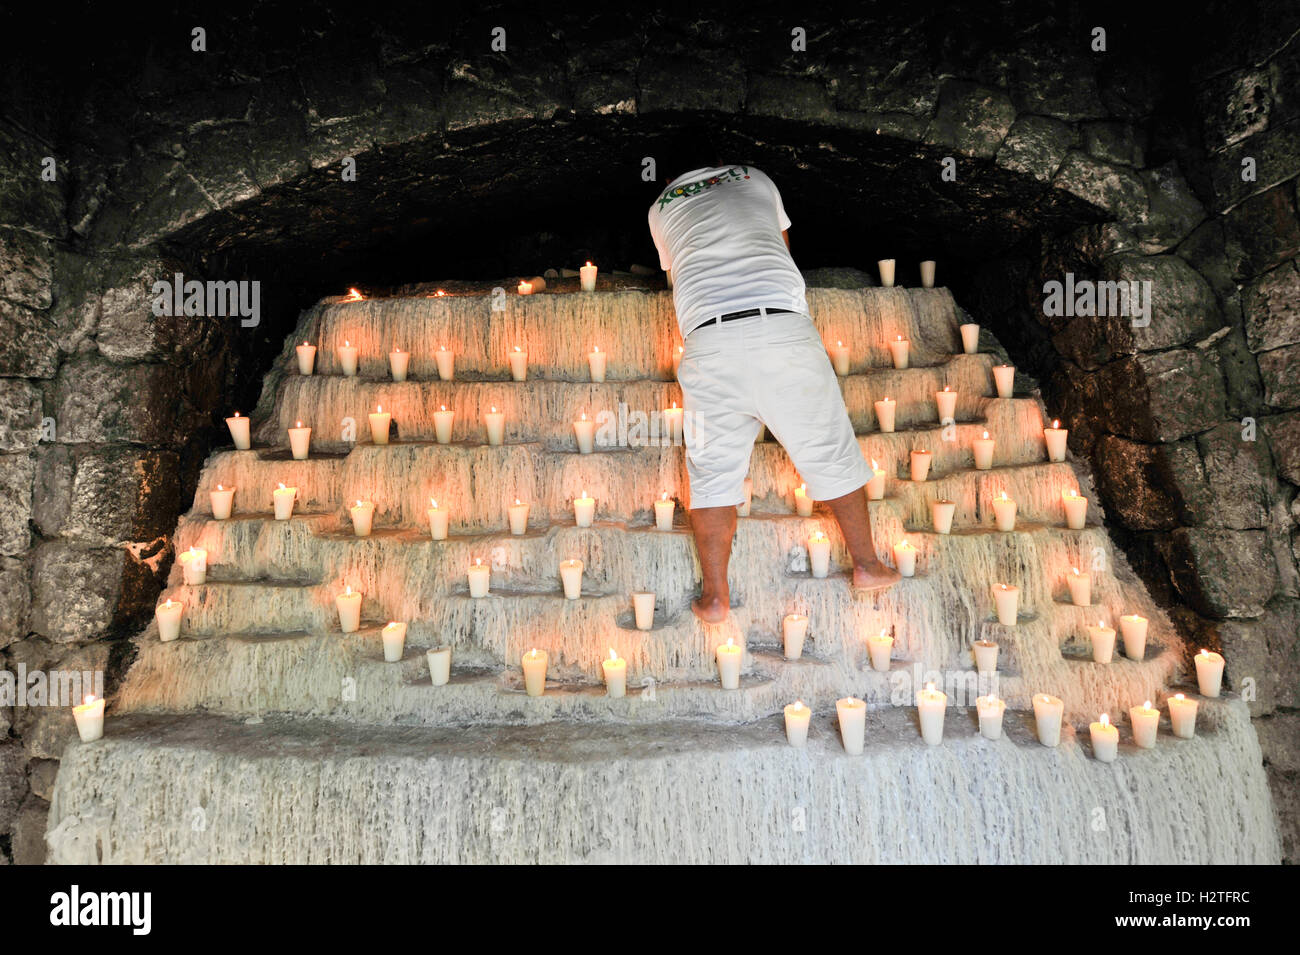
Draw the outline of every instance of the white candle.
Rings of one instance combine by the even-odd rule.
[[[183,583],[188,586],[200,586],[206,582],[207,550],[191,546],[188,551],[181,553],[178,557],[182,570]]]
[[[442,445],[450,444],[454,419],[454,411],[448,410],[445,404],[440,406],[440,409],[434,412],[435,432],[436,442]]]
[[[894,368],[897,369],[905,369],[909,367],[909,359],[910,341],[905,339],[900,334],[895,340],[888,343],[890,350]]]
[[[830,540],[824,532],[818,530],[811,535],[808,541],[808,549],[811,574],[814,578],[823,579],[827,577],[829,572],[830,550]]]
[[[668,497],[668,492],[664,491],[660,499],[654,502],[655,523],[658,530],[663,531],[672,531],[675,508],[675,502]]]
[[[801,517],[811,517],[812,515],[814,502],[808,496],[806,490],[806,484],[801,484],[794,492],[796,514]]]
[[[521,281],[518,286],[517,289],[519,295],[531,295],[533,292],[533,284],[528,281]]]
[[[452,380],[454,376],[454,352],[448,350],[444,344],[440,346],[439,350],[434,355],[437,369],[440,380],[447,381]]]
[[[596,285],[598,270],[595,265],[589,261],[579,269],[580,277],[580,287],[582,292],[594,292]]]
[[[575,526],[584,528],[591,527],[594,521],[595,507],[595,500],[584,490],[581,496],[574,499]]]
[[[1076,566],[1067,577],[1067,581],[1072,605],[1086,607],[1091,605],[1091,574],[1081,574]]]
[[[484,565],[481,558],[475,558],[475,563],[468,568],[469,597],[477,599],[486,597],[490,589],[490,569],[489,565]]]
[[[367,501],[357,500],[350,510],[350,515],[356,537],[367,537],[371,534],[375,503]]]
[[[292,515],[297,491],[296,487],[288,487],[281,481],[278,488],[273,491],[273,504],[275,521],[288,520]]]
[[[998,584],[993,587],[997,618],[1000,624],[1007,626],[1016,626],[1018,615],[1019,587],[1005,584]]]
[[[651,630],[653,626],[656,595],[650,591],[640,591],[632,593],[635,626],[637,630],[646,631]]]
[[[879,467],[876,460],[872,459],[871,464],[873,477],[867,482],[867,496],[868,500],[881,500],[884,498],[886,482],[886,474],[885,470]]]
[[[369,413],[369,423],[372,441],[375,445],[387,445],[389,441],[390,424],[392,416],[390,412],[382,412],[382,406],[378,405],[375,413]]]
[[[743,648],[736,645],[733,638],[729,637],[726,643],[718,646],[715,653],[722,688],[726,690],[734,690],[739,688],[740,673],[743,656]]]
[[[1059,420],[1054,420],[1050,428],[1044,428],[1044,437],[1049,462],[1061,462],[1065,461],[1068,433],[1068,429],[1059,428]]]
[[[1103,620],[1099,620],[1097,626],[1088,626],[1087,628],[1093,651],[1093,661],[1098,663],[1107,664],[1112,661],[1116,633],[1114,629],[1106,626]]]
[[[974,466],[978,470],[989,470],[992,466],[995,443],[994,439],[990,438],[988,432],[984,430],[982,438],[973,439]]]
[[[894,641],[887,629],[882,629],[878,635],[868,635],[866,639],[869,661],[872,669],[879,672],[886,672],[890,671],[892,650]]]
[[[752,505],[753,483],[751,478],[745,478],[744,483],[744,501],[736,507],[738,516],[745,517],[750,515]]]
[[[809,626],[809,619],[806,615],[798,613],[791,613],[784,617],[782,626],[784,657],[789,660],[795,660],[801,657]]]
[[[432,540],[439,541],[447,539],[449,530],[449,512],[447,508],[439,507],[435,499],[430,498],[431,506],[427,512],[429,521]]]
[[[913,577],[915,573],[917,553],[917,549],[904,538],[893,546],[893,551],[896,568],[903,577]]]
[[[955,513],[955,502],[944,500],[931,501],[932,525],[936,533],[944,535],[950,534]]]
[[[942,742],[944,718],[946,710],[947,695],[935,688],[933,683],[928,683],[924,690],[918,692],[916,698],[922,738],[927,745],[937,745]]]
[[[307,376],[313,375],[317,347],[305,341],[300,345],[296,346],[296,352],[298,367],[300,374]]]
[[[673,369],[674,379],[678,376],[680,366],[684,353],[684,346],[678,345],[673,355]]]
[[[923,260],[920,264],[921,283],[923,288],[933,288],[935,283],[935,278],[936,262],[933,260]]]
[[[1199,692],[1203,696],[1210,698],[1216,698],[1220,696],[1225,659],[1219,654],[1203,648],[1194,658],[1197,675]]]
[[[1130,719],[1135,744],[1140,747],[1149,749],[1155,747],[1157,738],[1159,718],[1159,711],[1153,708],[1149,700],[1140,705],[1130,708]]]
[[[80,740],[84,743],[91,742],[102,738],[104,725],[104,713],[105,701],[101,698],[97,699],[92,695],[88,695],[82,704],[73,707],[73,713]]]
[[[451,647],[430,648],[426,653],[426,657],[430,673],[432,685],[437,686],[447,685],[450,677]]]
[[[504,438],[504,413],[497,410],[493,405],[488,413],[484,413],[484,420],[488,446],[499,446],[503,444]]]
[[[993,641],[982,639],[973,642],[973,654],[977,673],[981,675],[996,673],[999,650],[999,645]]]
[[[359,350],[357,346],[351,345],[350,341],[345,339],[345,343],[337,348],[337,357],[344,377],[352,377],[357,376]]]
[[[524,675],[526,694],[531,697],[538,697],[544,695],[549,657],[548,652],[539,650],[535,647],[522,656],[522,667]]]
[[[381,630],[384,660],[388,662],[400,662],[403,656],[407,629],[406,622],[388,622]]]
[[[1033,698],[1033,707],[1038,739],[1045,746],[1054,747],[1059,744],[1064,710],[1064,705],[1061,699],[1045,694],[1036,694]]]
[[[976,354],[978,350],[978,346],[980,327],[978,323],[965,323],[960,326],[960,331],[963,349],[964,354]]]
[[[897,401],[888,397],[873,402],[879,426],[879,430],[883,433],[893,433],[895,429],[895,417]]]
[[[410,353],[404,352],[399,348],[395,347],[393,351],[389,353],[390,371],[392,378],[394,382],[406,382],[410,356]]]
[[[795,703],[784,706],[785,729],[788,743],[795,747],[803,747],[806,743],[811,717],[811,709],[803,705],[801,700],[797,700]]]
[[[996,389],[997,398],[1009,398],[1013,397],[1015,368],[1010,365],[999,365],[992,368]]]
[[[312,429],[308,426],[303,426],[302,422],[298,421],[295,427],[288,429],[288,433],[293,460],[306,460],[309,454],[310,440]]]
[[[849,697],[837,700],[836,705],[840,734],[845,751],[850,755],[861,755],[864,750],[865,739],[866,703],[860,699]]]
[[[233,487],[228,489],[220,484],[210,492],[210,500],[213,519],[225,520],[230,518],[232,512],[233,498],[235,491]]]
[[[1130,660],[1141,661],[1144,657],[1148,626],[1148,619],[1137,614],[1120,616],[1120,630],[1125,654]]]
[[[1090,735],[1094,756],[1098,761],[1108,763],[1113,762],[1117,757],[1119,736],[1117,728],[1110,724],[1107,714],[1103,713],[1098,720],[1090,723]]]
[[[678,407],[675,400],[670,409],[664,409],[663,416],[668,436],[674,445],[681,444],[683,436],[683,409]]]
[[[955,410],[958,393],[952,390],[946,385],[943,391],[934,393],[939,422],[944,423],[955,420]]]
[[[882,287],[893,287],[895,280],[895,259],[883,259],[878,261],[878,265],[880,280]]]
[[[600,351],[598,346],[593,346],[593,351],[588,354],[588,358],[591,381],[597,383],[602,383],[606,381],[607,359],[607,354]]]
[[[579,454],[591,454],[594,450],[594,443],[595,421],[588,419],[584,411],[579,420],[574,421],[574,428]]]
[[[344,634],[356,632],[359,628],[362,594],[357,591],[353,591],[349,584],[345,586],[345,591],[336,596],[336,607],[340,622],[341,630]]]
[[[225,419],[236,450],[249,450],[251,446],[250,433],[250,419],[243,417],[236,411],[233,416]]]
[[[176,640],[179,636],[180,627],[184,606],[183,601],[174,601],[168,597],[165,603],[156,605],[155,614],[160,642],[170,642]]]
[[[926,482],[930,466],[932,454],[927,450],[911,450],[910,455],[910,477],[913,482]]]
[[[1167,700],[1172,728],[1174,735],[1179,738],[1189,739],[1195,737],[1195,729],[1198,706],[1198,701],[1187,698],[1183,693],[1179,693]]]
[[[1074,490],[1070,489],[1063,492],[1063,504],[1065,512],[1067,528],[1074,530],[1082,530],[1085,526],[1088,504],[1088,499],[1079,495]]]
[[[990,694],[976,699],[977,712],[980,734],[986,738],[995,740],[1001,738],[1002,732],[1002,721],[1005,708],[1005,702],[994,695]]]
[[[838,339],[834,345],[828,348],[834,370],[837,376],[843,377],[849,375],[850,357],[850,348]]]
[[[610,658],[602,662],[602,668],[608,696],[612,698],[624,698],[626,691],[627,662],[617,656],[615,650],[610,648]]]
[[[1017,509],[1017,503],[1009,498],[1004,490],[1000,497],[993,500],[993,506],[996,528],[1002,532],[1014,532]]]
[[[584,562],[575,558],[560,562],[559,568],[564,595],[567,600],[577,600],[581,595],[581,588],[584,566]]]
[[[522,382],[526,380],[527,376],[527,365],[528,353],[522,350],[520,346],[516,345],[513,351],[509,353],[508,358],[511,371],[512,379],[517,382]]]
[[[530,505],[522,502],[516,497],[514,504],[508,507],[508,515],[510,531],[513,536],[521,536],[526,534]]]

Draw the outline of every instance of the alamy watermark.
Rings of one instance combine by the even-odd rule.
[[[0,706],[28,707],[33,706],[46,706],[67,707],[81,704],[87,695],[104,698],[104,675],[102,670],[28,670],[25,664],[19,663],[16,672],[0,669]]]
[[[1066,272],[1064,282],[1052,280],[1043,284],[1043,312],[1046,317],[1130,317],[1132,328],[1147,328],[1151,320],[1152,281],[1148,280],[1100,281],[1086,279],[1076,280],[1073,272]]]
[[[154,316],[221,317],[240,317],[242,327],[255,327],[260,324],[260,309],[261,289],[259,280],[202,281],[185,279],[182,273],[176,273],[171,281],[157,280],[150,289],[154,297],[151,308]]]

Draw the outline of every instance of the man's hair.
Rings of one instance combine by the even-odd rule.
[[[722,165],[723,161],[716,137],[710,129],[686,127],[670,130],[661,135],[655,144],[653,155],[656,165],[656,172],[661,182],[668,182],[686,172],[697,168]]]

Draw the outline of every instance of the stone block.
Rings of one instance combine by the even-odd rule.
[[[1234,278],[1239,282],[1249,281],[1300,254],[1300,223],[1297,219],[1289,182],[1248,198],[1224,215],[1225,253],[1234,270]]]
[[[0,224],[14,226],[33,231],[41,235],[57,238],[66,234],[65,200],[62,181],[47,182],[40,178],[43,157],[52,154],[50,149],[32,138],[7,126],[0,126]]]
[[[0,834],[10,833],[17,818],[23,802],[29,791],[25,771],[27,759],[21,745],[15,741],[0,741]]]
[[[47,853],[45,835],[49,806],[47,802],[29,794],[18,814],[12,828],[11,843],[14,865],[44,865]]]
[[[1102,435],[1096,445],[1096,476],[1109,515],[1132,530],[1170,530],[1180,525],[1196,522],[1211,499],[1200,457],[1192,441],[1188,440],[1159,445],[1136,442],[1111,435]]]
[[[823,122],[828,121],[833,113],[830,94],[823,83],[813,78],[800,76],[755,74],[750,77],[745,109],[750,115],[778,117],[788,119]]]
[[[165,445],[177,440],[177,411],[181,396],[181,370],[172,365],[139,364],[119,365],[94,356],[82,356],[64,363],[58,376],[54,401],[58,440],[67,443],[101,443],[128,442]]]
[[[39,310],[48,309],[51,304],[52,262],[51,244],[49,240],[21,229],[0,227],[0,298],[16,304]]]
[[[1248,136],[1235,144],[1209,157],[1210,180],[1214,195],[1213,201],[1214,211],[1223,212],[1297,176],[1300,171],[1300,118]],[[1242,181],[1243,159],[1254,159],[1257,180],[1250,182]]]
[[[646,114],[655,112],[713,110],[728,113],[736,113],[742,110],[745,91],[745,75],[739,58],[736,54],[715,52],[708,56],[682,51],[674,51],[642,59],[639,76],[638,114]]]
[[[1158,167],[1138,173],[1146,188],[1148,205],[1147,221],[1135,226],[1134,230],[1141,244],[1141,250],[1150,253],[1164,252],[1177,245],[1197,228],[1206,218],[1206,211],[1191,189],[1176,163],[1170,162]]]
[[[1001,91],[966,81],[953,79],[945,82],[941,88],[936,112],[923,139],[929,144],[953,148],[960,155],[988,158],[993,157],[1002,143],[1016,117],[1016,112],[1008,96]]]
[[[1128,168],[1100,161],[1078,150],[1070,150],[1052,179],[1055,186],[1114,215],[1124,224],[1130,227],[1147,220],[1148,202],[1145,184],[1137,174]]]
[[[1061,121],[1041,116],[1022,116],[1012,124],[996,154],[995,161],[1001,167],[1030,175],[1040,182],[1050,182],[1068,151],[1077,143],[1078,135],[1072,127]]]
[[[1130,123],[1108,120],[1083,123],[1080,128],[1083,149],[1092,157],[1106,162],[1140,168],[1144,165],[1144,136]]]
[[[28,568],[22,560],[5,557],[0,559],[0,650],[27,636],[30,605],[30,590]]]
[[[54,376],[59,358],[58,348],[54,338],[54,326],[48,314],[8,302],[0,301],[0,376],[31,378],[50,378]]]
[[[26,551],[30,543],[29,523],[32,513],[32,490],[35,473],[35,463],[30,454],[2,454],[0,458],[0,555],[17,555]]]
[[[1260,419],[1259,424],[1267,439],[1278,475],[1289,483],[1300,486],[1300,411]]]
[[[1096,419],[1098,429],[1140,441],[1169,442],[1206,430],[1220,423],[1224,417],[1225,393],[1215,354],[1189,349],[1172,349],[1164,352],[1143,353],[1108,364],[1093,377],[1086,411]]]
[[[1286,409],[1300,407],[1300,345],[1293,345],[1262,353],[1257,356],[1260,374],[1265,390],[1265,401],[1270,407]]]
[[[125,541],[149,540],[170,534],[181,509],[180,495],[179,458],[175,453],[130,448],[96,450],[78,455],[67,520],[62,529],[63,536],[94,545],[109,546]]]
[[[1205,510],[1204,521],[1211,526],[1235,529],[1259,529],[1269,526],[1269,506],[1272,482],[1266,477],[1272,469],[1267,447],[1259,440],[1243,441],[1241,425],[1230,421],[1198,436],[1196,441],[1204,462],[1204,472],[1213,490],[1213,501]]]
[[[1176,591],[1199,613],[1212,618],[1255,618],[1261,615],[1276,586],[1277,572],[1266,533],[1261,530],[1229,530],[1213,528],[1178,528],[1159,544]]]
[[[1261,276],[1243,290],[1242,305],[1246,336],[1251,350],[1256,353],[1283,346],[1300,343],[1300,273],[1294,261],[1288,261]]]
[[[35,384],[20,379],[0,378],[0,452],[25,452],[33,450],[40,439],[42,412],[42,398],[40,390]]]
[[[121,549],[111,548],[82,549],[59,541],[39,545],[32,558],[32,595],[31,628],[56,643],[84,642],[100,635],[113,623],[123,594],[123,581],[127,556]]]
[[[1269,603],[1261,617],[1251,620],[1225,620],[1212,625],[1207,635],[1211,641],[1217,641],[1226,659],[1225,683],[1238,692],[1243,690],[1243,681],[1250,680],[1256,699],[1248,702],[1254,716],[1295,709],[1300,700],[1300,684],[1293,678],[1300,661],[1300,616],[1295,599],[1276,599]]]
[[[32,792],[40,798],[49,801],[52,797],[59,764],[58,760],[42,759],[31,760],[28,770],[28,784]]]

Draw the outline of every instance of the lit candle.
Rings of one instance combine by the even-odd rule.
[[[1087,628],[1093,651],[1093,661],[1098,663],[1107,664],[1112,661],[1116,633],[1114,629],[1106,626],[1103,620],[1099,620],[1097,626],[1088,626]]]
[[[1157,737],[1159,718],[1159,710],[1153,708],[1149,700],[1140,705],[1130,708],[1130,720],[1135,744],[1139,747],[1149,749],[1155,747]]]
[[[992,371],[998,398],[1009,398],[1013,397],[1015,369],[1013,365],[1004,365],[993,366]]]
[[[426,650],[426,657],[430,673],[432,685],[437,686],[447,685],[450,677],[451,647],[439,647]]]
[[[295,427],[288,429],[288,433],[293,460],[306,460],[308,457],[312,428],[304,425],[298,420]]]
[[[715,653],[722,688],[728,690],[738,689],[743,652],[743,648],[735,644],[734,638],[728,637],[727,642],[718,646]]]
[[[508,516],[511,535],[520,536],[526,534],[530,506],[516,498],[514,504],[508,507]]]
[[[920,264],[921,283],[923,288],[933,288],[935,283],[935,278],[936,262],[933,260],[923,260]]]
[[[516,345],[513,351],[509,353],[508,358],[511,371],[512,379],[517,382],[522,382],[526,380],[527,376],[527,365],[528,353],[522,350],[520,346]]]
[[[354,506],[350,508],[350,515],[356,537],[367,537],[371,534],[375,503],[367,501],[357,500]]]
[[[236,450],[249,450],[251,446],[250,433],[250,419],[242,417],[237,410],[233,416],[225,419]]]
[[[985,639],[973,641],[973,651],[976,670],[979,675],[991,674],[996,673],[999,650],[999,646],[996,642]]]
[[[910,477],[913,482],[924,482],[927,478],[931,462],[931,453],[927,450],[911,450],[910,455]]]
[[[674,400],[670,409],[665,409],[663,413],[668,436],[674,445],[681,444],[683,435],[683,409],[678,407]]]
[[[849,375],[850,353],[850,348],[841,341],[837,340],[834,346],[830,346],[829,351],[833,367],[837,376],[843,377]]]
[[[337,357],[344,377],[352,377],[357,376],[359,348],[350,344],[350,340],[345,340],[345,343],[337,348]]]
[[[594,521],[595,507],[595,500],[584,489],[582,495],[574,499],[575,526],[584,528],[591,527]]]
[[[926,745],[939,745],[942,741],[944,717],[946,711],[947,695],[935,688],[933,683],[928,683],[924,690],[917,692],[917,705],[922,737]]]
[[[100,739],[103,735],[105,702],[102,698],[98,699],[92,695],[88,695],[82,704],[73,707],[73,715],[80,739],[84,743],[90,742]]]
[[[474,564],[469,567],[468,572],[469,594],[471,598],[479,599],[487,596],[490,589],[490,569],[488,565],[484,565],[481,558],[475,558]]]
[[[595,422],[587,417],[584,411],[578,420],[574,421],[574,428],[579,454],[591,454],[594,450],[594,444]]]
[[[191,546],[187,551],[180,554],[178,558],[181,565],[183,583],[188,586],[200,586],[206,582],[207,550]]]
[[[1203,648],[1194,658],[1197,675],[1199,692],[1203,696],[1210,698],[1216,698],[1220,696],[1224,663],[1224,658],[1219,654]]]
[[[934,393],[939,422],[944,423],[955,420],[955,410],[958,393],[951,390],[946,384],[943,391]]]
[[[986,696],[977,697],[976,701],[979,729],[982,736],[993,740],[1000,739],[1002,734],[1002,721],[1006,702],[990,694]]]
[[[1121,615],[1120,622],[1120,630],[1125,654],[1130,660],[1141,661],[1144,657],[1148,626],[1148,619],[1137,614]]]
[[[988,431],[984,431],[982,438],[973,439],[974,466],[978,470],[989,470],[992,466],[995,443],[994,439],[990,438]]]
[[[580,275],[580,287],[582,292],[594,292],[596,285],[598,269],[592,262],[588,261],[585,265],[580,267],[579,271]]]
[[[915,573],[917,553],[917,549],[904,538],[894,545],[893,550],[896,568],[902,577],[913,577]]]
[[[809,626],[809,619],[806,615],[798,613],[793,613],[785,615],[782,625],[784,657],[789,660],[795,660],[801,657]]]
[[[678,345],[673,355],[673,369],[674,379],[678,376],[681,361],[684,354],[684,346]]]
[[[976,354],[978,350],[978,346],[980,327],[978,323],[965,323],[960,326],[960,331],[963,349],[964,354]]]
[[[870,664],[873,670],[880,672],[886,672],[890,671],[893,639],[886,629],[882,629],[878,635],[868,635],[866,640]]]
[[[454,417],[454,411],[450,410],[443,404],[440,409],[434,412],[435,436],[438,444],[445,445],[451,442]]]
[[[503,444],[504,438],[504,413],[497,410],[493,405],[488,413],[484,414],[487,442],[491,446],[499,446]]]
[[[1065,459],[1068,433],[1068,429],[1060,428],[1060,420],[1053,420],[1052,426],[1044,429],[1044,437],[1049,462],[1063,462]]]
[[[653,626],[656,595],[651,591],[638,591],[632,593],[635,626],[637,630],[646,631],[651,630]]]
[[[526,692],[529,697],[538,697],[544,695],[549,657],[547,651],[541,651],[534,647],[528,653],[523,655],[522,662]]]
[[[1088,498],[1080,496],[1074,489],[1067,489],[1062,496],[1067,528],[1074,530],[1081,530],[1085,526],[1088,504]]]
[[[868,500],[881,500],[884,498],[886,479],[886,474],[885,470],[879,467],[876,460],[872,459],[871,464],[873,477],[867,482],[867,496]]]
[[[298,367],[300,374],[307,376],[313,375],[317,347],[305,341],[300,345],[296,346],[296,352]]]
[[[441,507],[437,504],[436,499],[430,498],[431,505],[427,512],[429,521],[432,540],[439,541],[447,539],[449,530],[449,512],[447,508]]]
[[[1072,605],[1086,607],[1091,605],[1091,574],[1081,574],[1076,566],[1067,577],[1067,581]]]
[[[1167,700],[1173,734],[1178,738],[1189,739],[1195,737],[1195,730],[1198,705],[1198,701],[1187,698],[1183,693],[1179,693]]]
[[[279,521],[288,520],[292,515],[297,491],[297,487],[288,487],[281,481],[278,487],[273,492],[273,504],[275,520]]]
[[[356,288],[352,287],[344,297],[344,301],[357,301],[364,300],[364,295]]]
[[[806,484],[802,484],[794,490],[795,507],[797,515],[801,517],[811,517],[812,515],[814,502],[807,495],[806,488]]]
[[[823,579],[827,577],[829,572],[830,550],[830,540],[824,532],[817,530],[809,537],[808,544],[809,561],[811,573],[814,578]]]
[[[909,367],[909,359],[910,341],[905,339],[900,335],[893,341],[889,342],[889,346],[893,363],[894,369],[905,369]]]
[[[564,595],[567,600],[577,600],[581,595],[581,588],[584,562],[577,559],[568,559],[560,563],[559,568]]]
[[[955,513],[955,502],[946,500],[931,501],[932,524],[936,533],[944,535],[950,534]]]
[[[521,281],[518,286],[517,289],[519,295],[531,295],[533,292],[533,283],[526,281]]]
[[[341,630],[344,634],[356,632],[359,628],[362,594],[358,591],[353,591],[349,583],[343,592],[336,596],[336,607],[340,622]]]
[[[882,433],[893,433],[895,429],[895,417],[897,401],[888,397],[873,402],[881,434]]]
[[[448,350],[444,344],[440,346],[439,350],[434,355],[437,369],[440,380],[447,381],[452,380],[454,376],[454,352]]]
[[[381,634],[385,662],[400,662],[403,656],[407,629],[406,622],[388,622],[382,629]]]
[[[395,347],[393,351],[389,353],[390,369],[391,375],[394,382],[406,382],[409,363],[410,353],[403,352],[399,347]]]
[[[1036,694],[1033,698],[1033,707],[1038,739],[1045,746],[1054,747],[1059,744],[1064,710],[1063,701],[1059,698],[1044,694]]]
[[[742,503],[737,506],[737,515],[743,517],[748,517],[751,513],[753,489],[753,484],[752,479],[747,477],[744,481],[743,489],[744,499]]]
[[[1102,713],[1097,721],[1090,723],[1090,734],[1094,757],[1100,762],[1111,763],[1117,758],[1119,736],[1118,729],[1109,723],[1108,714]]]
[[[623,698],[626,693],[627,662],[617,656],[615,650],[611,647],[609,659],[602,661],[602,668],[608,696],[612,698]]]
[[[1009,498],[1004,490],[1000,497],[994,499],[993,506],[996,528],[1002,532],[1014,532],[1017,509],[1017,503]]]
[[[155,609],[155,615],[161,642],[171,642],[178,638],[184,606],[183,602],[168,598],[164,604],[158,604]]]
[[[377,405],[377,411],[368,415],[372,442],[377,445],[387,445],[389,441],[390,424],[392,416],[390,412],[382,412],[382,405]]]
[[[997,618],[999,623],[1006,626],[1013,626],[1017,624],[1019,591],[1018,587],[1005,584],[998,584],[993,587]]]
[[[607,354],[600,351],[598,346],[593,346],[593,351],[588,354],[588,358],[591,380],[596,383],[603,383],[606,379]]]
[[[229,519],[231,515],[235,488],[226,489],[223,485],[219,484],[216,489],[210,492],[210,501],[213,518],[217,520],[224,520]]]
[[[668,492],[664,491],[660,499],[654,502],[655,523],[658,530],[663,531],[671,531],[673,526],[675,502],[668,497]]]
[[[864,752],[866,715],[866,703],[859,698],[846,697],[836,701],[837,715],[842,743],[846,752],[850,755],[860,755]]]
[[[803,705],[801,700],[797,700],[795,703],[784,706],[785,729],[788,743],[795,747],[803,747],[806,743],[811,717],[811,709]]]
[[[895,267],[896,263],[894,259],[883,259],[878,261],[878,264],[881,286],[886,288],[894,286],[895,278]]]

